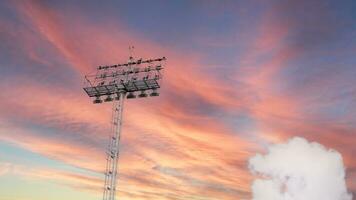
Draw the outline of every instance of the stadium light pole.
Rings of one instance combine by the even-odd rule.
[[[107,154],[106,164],[104,185],[103,200],[115,200],[116,196],[117,178],[118,171],[119,149],[122,124],[124,99],[130,99],[159,96],[158,90],[159,90],[162,77],[162,72],[166,59],[165,57],[154,59],[142,60],[144,59],[134,59],[131,55],[127,63],[118,64],[107,66],[101,66],[97,67],[96,73],[87,75],[85,77],[85,85],[83,89],[89,97],[94,98],[93,103],[98,104],[105,102],[112,102],[113,104],[111,128],[111,136]]]

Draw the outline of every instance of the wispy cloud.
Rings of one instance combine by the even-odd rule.
[[[249,198],[251,178],[246,165],[248,158],[257,151],[262,151],[263,145],[284,140],[296,134],[319,142],[336,149],[343,154],[346,167],[354,170],[356,164],[352,158],[355,140],[351,137],[356,128],[352,124],[355,119],[353,106],[355,95],[352,76],[355,70],[345,67],[336,69],[332,66],[314,73],[301,73],[309,67],[304,56],[308,53],[324,45],[322,41],[333,39],[337,33],[328,33],[334,30],[328,23],[307,15],[311,21],[306,25],[295,19],[301,14],[292,12],[294,6],[301,7],[309,3],[294,5],[273,5],[264,9],[255,27],[249,32],[248,48],[231,61],[234,65],[228,70],[215,70],[206,65],[208,53],[204,51],[190,54],[153,42],[132,30],[124,21],[113,19],[98,23],[74,8],[61,10],[50,3],[29,1],[12,3],[17,19],[22,22],[22,26],[14,26],[10,21],[0,20],[0,27],[6,27],[4,35],[10,38],[20,38],[10,47],[24,46],[25,50],[15,52],[7,58],[21,72],[13,74],[11,69],[4,70],[11,77],[2,77],[0,89],[2,102],[0,106],[0,140],[14,144],[19,147],[77,167],[99,172],[104,169],[105,149],[109,126],[111,108],[107,105],[93,105],[81,89],[80,78],[97,65],[114,63],[128,54],[126,48],[133,43],[139,45],[136,54],[143,57],[164,56],[168,57],[161,97],[144,100],[127,101],[125,112],[120,165],[120,195],[127,199],[224,199]],[[70,186],[92,189],[97,193],[100,180],[95,177],[55,172],[56,176],[50,177],[50,173],[43,169],[38,178],[62,180]],[[243,131],[239,128],[240,118],[249,119],[250,127]],[[346,177],[349,185],[355,191],[354,173]],[[323,7],[322,16],[332,21],[334,16]],[[24,67],[16,57],[26,58],[32,62]],[[322,34],[328,32],[316,43],[308,44],[317,37],[314,32]],[[335,115],[343,102],[345,107],[341,114]],[[343,87],[349,88],[338,95],[338,89]],[[319,88],[324,88],[329,95],[323,95]],[[318,10],[319,5],[312,5],[311,11]],[[4,165],[1,171],[6,174],[8,167]],[[302,32],[295,31],[304,27]],[[303,67],[294,67],[298,63]]]

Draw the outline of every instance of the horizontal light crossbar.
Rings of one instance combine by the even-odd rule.
[[[137,80],[128,82],[111,84],[105,85],[101,85],[90,87],[85,87],[84,89],[86,93],[87,93],[89,97],[100,97],[100,96],[116,94],[122,92],[134,92],[138,91],[155,90],[159,88],[160,88],[160,86],[157,81],[156,79],[150,79],[146,80]]]
[[[167,59],[164,57],[161,58],[145,60],[140,59],[135,61],[130,62],[122,64],[119,64],[107,66],[99,66],[97,69],[99,70],[113,68],[124,66],[137,65],[141,64],[142,63],[150,63],[159,61],[163,61]]]

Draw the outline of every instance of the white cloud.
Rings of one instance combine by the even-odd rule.
[[[249,159],[249,167],[251,172],[259,177],[253,182],[252,186],[253,200],[352,200],[352,195],[348,193],[345,181],[345,170],[341,154],[336,151],[331,149],[327,149],[323,146],[315,142],[310,143],[303,138],[295,137],[285,143],[272,145],[268,147],[268,153],[265,155],[258,154]]]

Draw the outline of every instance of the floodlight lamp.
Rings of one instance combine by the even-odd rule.
[[[159,96],[159,92],[158,94],[157,90],[153,90],[151,94],[150,95],[151,97],[158,96]]]
[[[127,94],[127,99],[131,99],[136,98],[136,96],[133,92],[129,92],[128,96]]]
[[[144,91],[140,91],[142,92],[138,95],[139,98],[143,98],[148,96]]]
[[[102,103],[102,101],[98,95],[93,102],[94,104],[98,104]]]
[[[112,99],[111,95],[108,95],[104,100],[104,102],[109,102],[113,101],[113,97]]]

